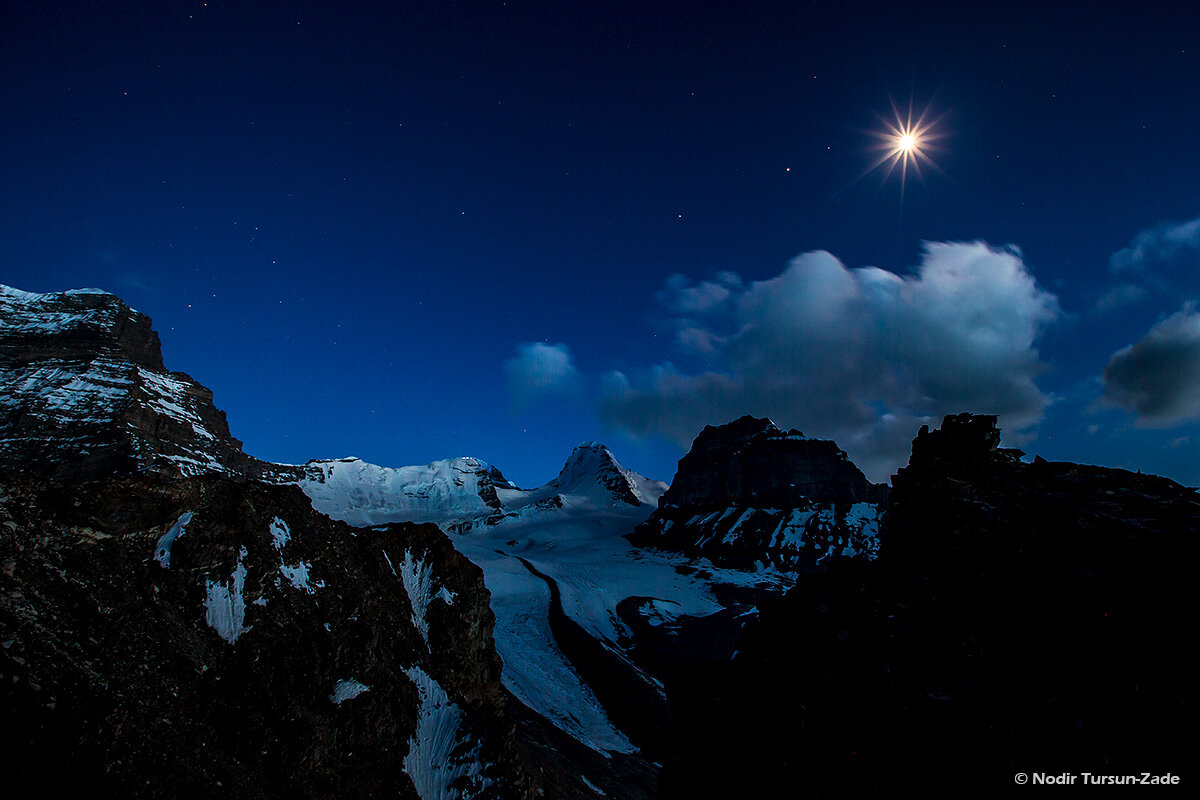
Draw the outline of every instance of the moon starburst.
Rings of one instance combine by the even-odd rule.
[[[886,165],[885,181],[899,168],[900,187],[902,200],[910,169],[918,179],[923,180],[922,165],[941,173],[941,170],[930,155],[938,150],[936,142],[944,135],[936,128],[940,118],[930,119],[928,107],[915,118],[911,108],[904,114],[893,103],[891,119],[879,118],[883,129],[870,132],[875,141],[871,149],[879,155],[867,170],[867,174]]]

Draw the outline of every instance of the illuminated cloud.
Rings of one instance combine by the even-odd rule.
[[[673,277],[656,298],[680,334],[679,345],[693,344],[709,368],[692,374],[665,363],[636,376],[610,376],[601,412],[606,421],[635,436],[662,436],[686,446],[704,425],[722,423],[746,413],[770,416],[781,425],[798,427],[810,434],[836,439],[871,477],[880,481],[905,462],[916,427],[946,414],[965,410],[998,414],[1008,434],[1019,437],[1039,422],[1049,401],[1033,380],[1044,368],[1035,346],[1040,334],[1061,314],[1055,296],[1039,288],[1016,248],[998,249],[977,243],[926,243],[916,275],[902,275],[874,267],[850,269],[826,251],[798,255],[779,276],[744,286],[732,275],[695,285]]]
[[[550,344],[538,342],[518,345],[516,356],[503,364],[511,397],[518,407],[525,407],[548,395],[566,395],[578,391],[581,381],[579,372],[573,364],[569,349],[565,344]]]

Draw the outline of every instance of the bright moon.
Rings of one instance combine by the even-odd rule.
[[[928,153],[938,149],[934,143],[941,135],[936,126],[939,119],[927,119],[928,109],[915,118],[911,110],[903,114],[893,105],[894,117],[890,120],[880,118],[884,129],[871,134],[877,142],[874,148],[880,154],[864,175],[886,164],[885,180],[895,171],[899,172],[902,198],[910,169],[918,178],[922,178],[921,167],[926,166],[941,172]]]

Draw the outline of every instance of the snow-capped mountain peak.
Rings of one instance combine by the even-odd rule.
[[[371,525],[402,521],[441,521],[467,518],[493,513],[503,508],[505,499],[521,491],[496,468],[479,458],[463,457],[434,461],[424,465],[393,468],[374,465],[355,457],[311,461],[302,467],[303,475],[297,482],[319,511],[357,525]]]
[[[595,441],[586,441],[576,446],[557,477],[544,488],[562,494],[594,496],[626,503],[635,507],[643,505],[656,506],[660,495],[668,488],[665,483],[646,478],[623,467],[606,445]]]

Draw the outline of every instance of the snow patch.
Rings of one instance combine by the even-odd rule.
[[[351,678],[338,681],[334,686],[333,691],[329,697],[330,700],[337,705],[341,705],[345,701],[353,699],[370,690],[371,687],[362,683],[356,679]]]
[[[244,624],[245,618],[244,586],[247,570],[242,562],[248,553],[247,549],[243,546],[239,553],[237,564],[229,581],[216,582],[210,579],[206,581],[206,621],[223,639],[232,644],[248,629]]]
[[[674,601],[649,598],[638,608],[641,616],[649,625],[657,627],[676,622],[682,607],[680,603]]]
[[[452,702],[440,684],[416,665],[404,671],[417,688],[419,702],[418,721],[403,762],[405,772],[410,776],[420,800],[459,800],[466,797],[474,797],[492,783],[482,775],[485,765],[481,762],[478,742],[471,743],[469,747],[463,748],[459,729],[463,718],[462,710]]]
[[[290,530],[286,522],[275,516],[269,527],[270,532],[274,546],[277,551],[281,551],[290,539]]]
[[[324,588],[325,582],[317,581],[315,585],[310,583],[309,571],[311,563],[302,561],[295,565],[281,564],[279,570],[292,586],[309,594],[315,594],[315,588]]]
[[[587,777],[580,773],[579,777],[582,783],[589,789],[599,796],[603,797],[607,796],[605,792],[590,781]]]
[[[291,539],[290,529],[286,522],[279,517],[275,517],[269,525],[273,546],[280,555],[280,564],[279,571],[293,587],[309,594],[315,594],[315,589],[325,587],[324,581],[310,582],[310,576],[309,572],[312,568],[311,562],[300,561],[294,565],[287,564],[282,557],[282,551]]]
[[[177,538],[185,533],[186,527],[191,521],[193,517],[193,512],[189,511],[181,515],[167,532],[158,539],[155,549],[154,559],[164,568],[170,568],[171,551],[173,544]]]
[[[412,608],[412,620],[427,645],[429,630],[427,614],[432,597],[433,572],[430,564],[415,557],[407,550],[399,568],[399,574]]]

